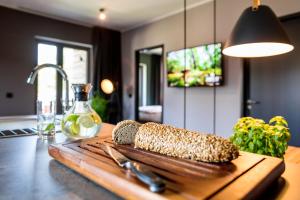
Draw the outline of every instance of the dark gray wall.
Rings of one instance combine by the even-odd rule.
[[[1,29],[0,34],[0,110],[0,116],[11,115],[21,115],[34,114],[35,106],[35,91],[34,87],[26,84],[26,79],[36,62],[35,36],[37,35],[82,43],[91,44],[92,34],[92,29],[87,27],[72,24],[39,16],[25,13],[2,7],[0,7],[0,25]],[[6,93],[9,92],[14,94],[13,98],[6,98]]]
[[[144,26],[122,33],[122,57],[123,79],[123,110],[124,118],[134,118],[135,108],[135,93],[132,98],[127,93],[130,88],[134,87],[135,65],[135,50],[153,46],[163,44],[165,52],[182,49],[184,45],[183,35],[184,31],[183,20],[183,16],[181,13],[171,16]],[[243,79],[242,60],[235,58],[224,58],[224,68],[225,82],[224,86],[217,88],[216,95],[216,134],[221,136],[228,137],[232,134],[232,128],[242,113],[242,85]],[[212,88],[200,88],[188,88],[186,91],[186,120],[188,129],[203,132],[212,132],[213,128],[213,92]],[[208,44],[213,42],[213,6],[211,1],[205,1],[206,3],[188,10],[187,15],[187,46],[191,47],[203,44]],[[225,42],[239,17],[245,8],[251,6],[251,1],[247,0],[217,0],[216,13],[216,39],[220,42]],[[165,80],[164,90],[163,123],[169,124],[179,127],[183,127],[184,115],[184,90],[179,88],[169,88]],[[264,0],[263,3],[270,6],[278,16],[299,12],[300,8],[299,0]],[[181,3],[183,6],[182,1],[174,0],[174,3]]]

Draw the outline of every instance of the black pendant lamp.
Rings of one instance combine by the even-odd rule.
[[[254,0],[253,6],[248,8],[243,12],[235,26],[229,38],[226,42],[223,50],[223,54],[234,57],[261,57],[272,56],[286,53],[291,51],[295,48],[291,44],[287,34],[275,14],[270,7],[264,5],[260,5],[260,0]]]

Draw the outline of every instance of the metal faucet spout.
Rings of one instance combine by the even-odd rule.
[[[38,65],[32,70],[27,80],[27,83],[30,84],[34,84],[35,80],[39,70],[43,69],[44,68],[53,68],[57,70],[65,82],[66,87],[65,90],[66,91],[65,94],[66,107],[65,109],[66,111],[69,107],[69,84],[68,77],[66,73],[61,66],[52,64],[45,63],[47,64]]]
[[[27,80],[27,83],[30,84],[34,84],[35,78],[34,76],[33,78],[34,72],[31,72]]]

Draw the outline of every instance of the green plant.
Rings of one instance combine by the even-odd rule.
[[[288,145],[287,143],[290,138],[290,134],[287,121],[281,116],[276,116],[271,119],[267,125],[263,120],[250,117],[244,117],[238,120],[233,129],[234,132],[230,139],[234,144],[238,146],[240,150],[255,153],[277,157],[282,158],[286,150]]]
[[[97,114],[101,117],[102,121],[107,121],[108,118],[107,113],[107,108],[108,102],[99,92],[95,92],[95,93],[91,101],[91,105],[93,109],[97,112]]]

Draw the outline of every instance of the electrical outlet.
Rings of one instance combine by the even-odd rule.
[[[6,94],[6,98],[11,99],[15,96],[14,95],[12,92],[7,92]]]

